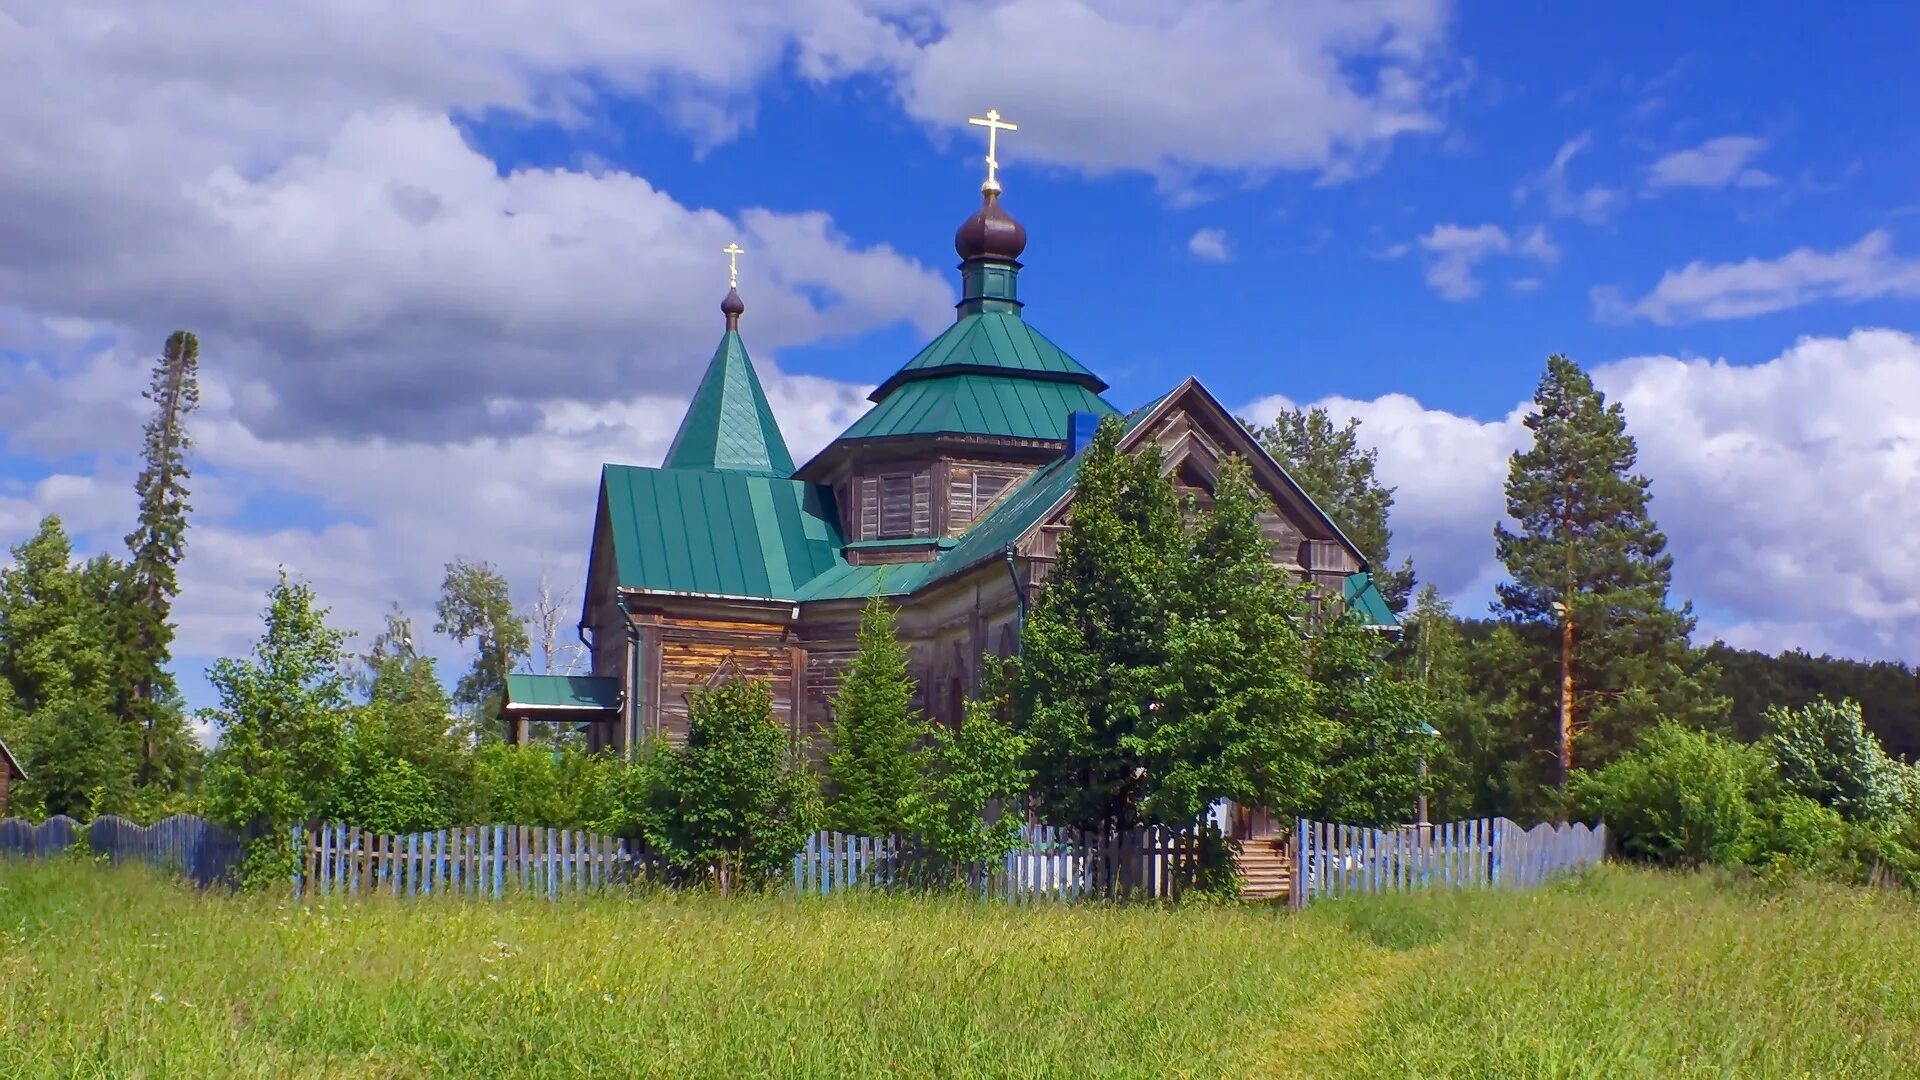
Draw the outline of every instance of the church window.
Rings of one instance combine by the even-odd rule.
[[[988,468],[957,465],[950,469],[948,499],[948,531],[950,535],[960,535],[988,510],[999,496],[1024,476],[1020,470]]]
[[[862,479],[861,539],[895,539],[930,536],[932,531],[931,501],[930,497],[931,475],[925,470],[917,472],[885,473]]]

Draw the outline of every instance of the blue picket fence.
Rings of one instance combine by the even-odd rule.
[[[1503,817],[1440,824],[1376,829],[1299,819],[1292,847],[1292,904],[1299,908],[1315,899],[1354,894],[1403,891],[1434,887],[1531,887],[1600,863],[1606,855],[1607,836],[1604,824],[1539,824],[1528,830]]]
[[[1103,833],[1037,825],[1024,826],[1018,846],[996,862],[949,868],[906,836],[871,837],[825,831],[814,834],[793,860],[789,884],[802,895],[824,895],[856,889],[914,889],[957,880],[976,895],[1017,904],[1076,901],[1101,898],[1174,899],[1192,888],[1202,868],[1203,828],[1154,827]]]
[[[402,896],[456,895],[496,899],[508,894],[546,896],[576,895],[634,882],[646,876],[651,863],[635,845],[618,838],[581,831],[504,825],[462,827],[399,835],[379,834],[337,823],[294,828],[293,843],[299,858],[294,887],[295,896],[369,893]]]
[[[93,853],[117,863],[137,861],[182,874],[202,887],[232,881],[234,871],[244,854],[244,844],[236,834],[196,815],[182,814],[146,826],[109,814],[83,825],[66,816],[55,816],[35,825],[16,818],[0,821],[0,855],[47,857],[65,852],[83,835]]]

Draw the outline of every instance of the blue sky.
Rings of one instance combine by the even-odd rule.
[[[196,704],[207,700],[199,666],[250,641],[262,592],[280,567],[313,581],[342,624],[368,634],[392,601],[427,621],[442,562],[459,555],[496,561],[530,605],[543,572],[564,610],[576,602],[598,463],[657,460],[718,332],[726,241],[744,243],[745,333],[799,457],[857,417],[866,392],[939,328],[954,294],[952,229],[976,205],[983,140],[963,120],[992,105],[1023,126],[1002,143],[1006,204],[1030,229],[1022,288],[1029,317],[1134,405],[1192,373],[1250,415],[1316,401],[1360,420],[1398,494],[1395,547],[1466,610],[1481,610],[1494,580],[1490,535],[1521,409],[1551,351],[1574,355],[1624,404],[1703,634],[1757,647],[1920,658],[1920,359],[1920,136],[1906,120],[1920,99],[1910,53],[1920,14],[1899,5],[1611,5],[1383,3],[1159,5],[1030,0],[575,5],[562,17],[516,0],[418,4],[373,16],[342,0],[309,0],[268,16],[227,0],[152,7],[127,0],[84,17],[57,3],[26,2],[0,49],[0,119],[14,135],[0,151],[0,541],[12,543],[58,511],[88,550],[112,549],[127,530],[145,363],[170,328],[197,328],[206,350],[198,507],[181,604],[181,676]]]

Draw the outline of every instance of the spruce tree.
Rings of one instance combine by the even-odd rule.
[[[1405,611],[1415,579],[1411,559],[1391,570],[1389,515],[1394,501],[1394,489],[1379,482],[1376,473],[1378,450],[1360,445],[1358,418],[1336,428],[1325,407],[1282,411],[1271,424],[1249,428],[1263,448],[1357,547],[1372,569],[1374,581],[1393,612]]]
[[[882,596],[874,596],[863,610],[858,635],[858,651],[846,670],[832,700],[834,722],[826,765],[827,823],[830,829],[866,836],[879,836],[905,831],[903,801],[913,792],[920,773],[914,751],[927,729],[913,703],[915,685],[909,673],[907,652],[896,636],[892,605]]]
[[[144,395],[155,411],[145,427],[144,466],[136,481],[139,526],[126,539],[130,554],[126,577],[126,596],[119,613],[123,621],[121,634],[126,670],[118,704],[122,722],[139,729],[141,746],[139,781],[147,785],[161,779],[160,750],[176,737],[185,726],[179,710],[168,708],[173,688],[167,668],[174,631],[170,621],[171,604],[178,593],[177,568],[185,552],[190,470],[187,454],[192,445],[185,422],[200,402],[197,379],[198,347],[196,335],[183,330],[169,335]]]
[[[1583,765],[1598,765],[1630,744],[1637,731],[1664,716],[1692,723],[1712,722],[1724,715],[1726,703],[1708,690],[1713,681],[1690,652],[1688,636],[1695,625],[1690,606],[1668,607],[1672,561],[1664,537],[1648,514],[1649,482],[1634,471],[1638,451],[1619,404],[1609,404],[1582,368],[1562,355],[1551,356],[1526,422],[1534,444],[1512,456],[1506,489],[1507,513],[1518,527],[1495,526],[1496,550],[1511,580],[1499,587],[1496,609],[1530,641],[1549,630],[1553,660],[1553,785],[1563,791],[1577,756]]]

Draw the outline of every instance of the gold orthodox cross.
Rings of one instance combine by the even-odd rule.
[[[986,157],[988,172],[982,190],[997,192],[1001,189],[997,179],[997,135],[1000,130],[1017,131],[1019,126],[1010,122],[1004,122],[997,110],[989,108],[983,118],[968,117],[968,124],[975,126],[981,126],[987,128],[989,136],[989,145]]]
[[[737,287],[738,278],[737,267],[737,256],[745,251],[735,242],[730,242],[728,246],[721,251],[729,256],[729,282],[730,288]]]

